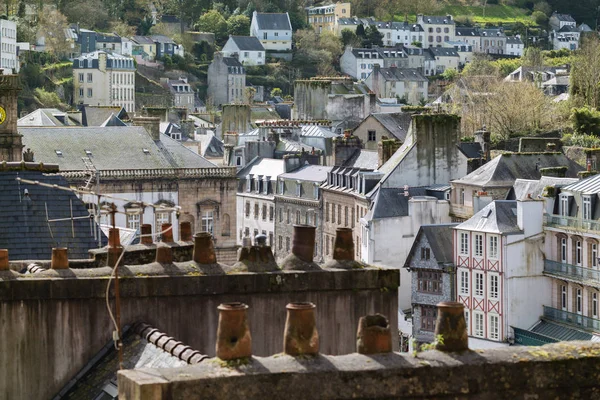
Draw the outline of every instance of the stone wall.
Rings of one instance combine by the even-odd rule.
[[[435,351],[419,353],[417,357],[394,353],[366,355],[354,354],[333,357],[320,355],[313,358],[298,358],[282,355],[265,358],[253,357],[249,363],[240,368],[231,367],[209,359],[193,367],[169,369],[146,369],[123,371],[118,374],[119,398],[123,400],[162,399],[173,400],[199,398],[235,400],[270,399],[274,400],[319,399],[413,399],[495,399],[600,399],[600,345],[589,342],[565,342],[536,348],[526,347],[446,353]]]
[[[123,325],[143,321],[182,341],[203,354],[214,355],[218,315],[217,306],[222,302],[240,301],[248,303],[254,354],[263,356],[280,352],[286,314],[285,305],[293,301],[311,301],[317,305],[317,327],[322,332],[321,349],[325,354],[345,354],[354,350],[356,327],[360,316],[379,312],[389,317],[391,326],[396,326],[398,272],[369,269],[351,271],[283,272],[255,274],[202,275],[202,266],[189,261],[175,265],[152,265],[121,268],[120,290],[121,294],[121,321]],[[90,270],[52,270],[25,277],[10,271],[0,271],[0,337],[0,362],[7,367],[0,370],[0,399],[50,399],[89,362],[112,338],[113,326],[107,313],[105,295],[110,267]],[[111,288],[110,299],[113,304],[114,295]]]
[[[346,193],[333,189],[322,189],[323,203],[323,218],[322,220],[324,255],[325,262],[333,258],[333,251],[337,228],[344,227],[353,228],[353,237],[355,249],[355,259],[360,260],[360,254],[362,231],[359,219],[364,211],[366,214],[367,204],[366,199],[360,199],[351,193]],[[332,217],[331,207],[335,207],[335,221]],[[348,221],[346,225],[345,216],[346,208],[348,208]],[[338,212],[338,205],[342,211],[340,216]]]

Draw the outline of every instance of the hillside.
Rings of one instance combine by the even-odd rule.
[[[529,10],[520,8],[513,6],[501,4],[490,4],[485,7],[472,5],[465,5],[463,1],[457,0],[448,0],[443,2],[444,4],[438,14],[468,17],[473,22],[481,24],[490,23],[494,24],[503,23],[508,23],[521,22],[527,25],[534,24],[531,19]]]

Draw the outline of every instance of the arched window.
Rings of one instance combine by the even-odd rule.
[[[228,214],[224,214],[223,216],[222,229],[221,235],[224,236],[230,236],[230,217]]]

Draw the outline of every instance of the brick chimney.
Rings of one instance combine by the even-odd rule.
[[[156,117],[133,117],[133,126],[141,126],[145,128],[148,133],[154,141],[160,141],[160,118]]]
[[[380,167],[387,162],[396,151],[397,151],[401,144],[401,142],[397,140],[393,139],[389,139],[383,135],[381,140],[378,144],[378,167]]]
[[[21,161],[23,152],[22,135],[18,135],[17,124],[17,100],[18,94],[21,89],[18,75],[0,75],[0,161]]]

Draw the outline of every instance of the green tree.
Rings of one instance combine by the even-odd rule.
[[[379,32],[376,26],[370,24],[365,30],[365,38],[363,41],[363,45],[366,47],[379,46],[383,46],[383,34]]]
[[[446,68],[443,73],[442,76],[445,80],[452,81],[454,81],[459,75],[458,71],[454,68]]]
[[[541,26],[545,26],[548,22],[548,16],[542,12],[540,11],[534,11],[531,16],[532,20],[538,25]]]
[[[361,38],[361,40],[365,38],[365,29],[363,24],[362,23],[358,25],[356,29],[356,33],[357,37]]]
[[[499,72],[497,67],[491,60],[488,56],[484,55],[476,55],[472,62],[468,63],[463,70],[462,74],[466,76],[498,76]]]
[[[250,31],[250,20],[247,16],[243,15],[232,15],[227,21],[227,31],[229,35],[244,36],[248,36]]]
[[[344,47],[349,46],[354,47],[358,47],[361,45],[361,41],[358,37],[355,32],[350,29],[346,28],[341,31],[341,40]]]
[[[538,67],[542,66],[544,62],[542,53],[540,49],[536,47],[529,46],[525,51],[523,57],[523,65],[530,67]]]
[[[197,29],[202,32],[211,32],[215,34],[215,39],[218,44],[222,44],[227,37],[227,22],[219,12],[215,10],[210,10],[199,18],[197,26]]]
[[[600,112],[595,109],[592,109],[587,106],[580,108],[575,108],[572,110],[571,119],[575,132],[582,134],[591,134],[596,136],[600,136]]]
[[[270,95],[272,96],[270,97],[282,96],[283,93],[281,89],[277,87],[272,89]]]
[[[49,10],[47,6],[44,13],[40,13],[38,25],[38,33],[45,38],[46,51],[59,55],[67,54],[71,49],[66,37],[65,31],[68,27],[67,18],[57,10]]]

